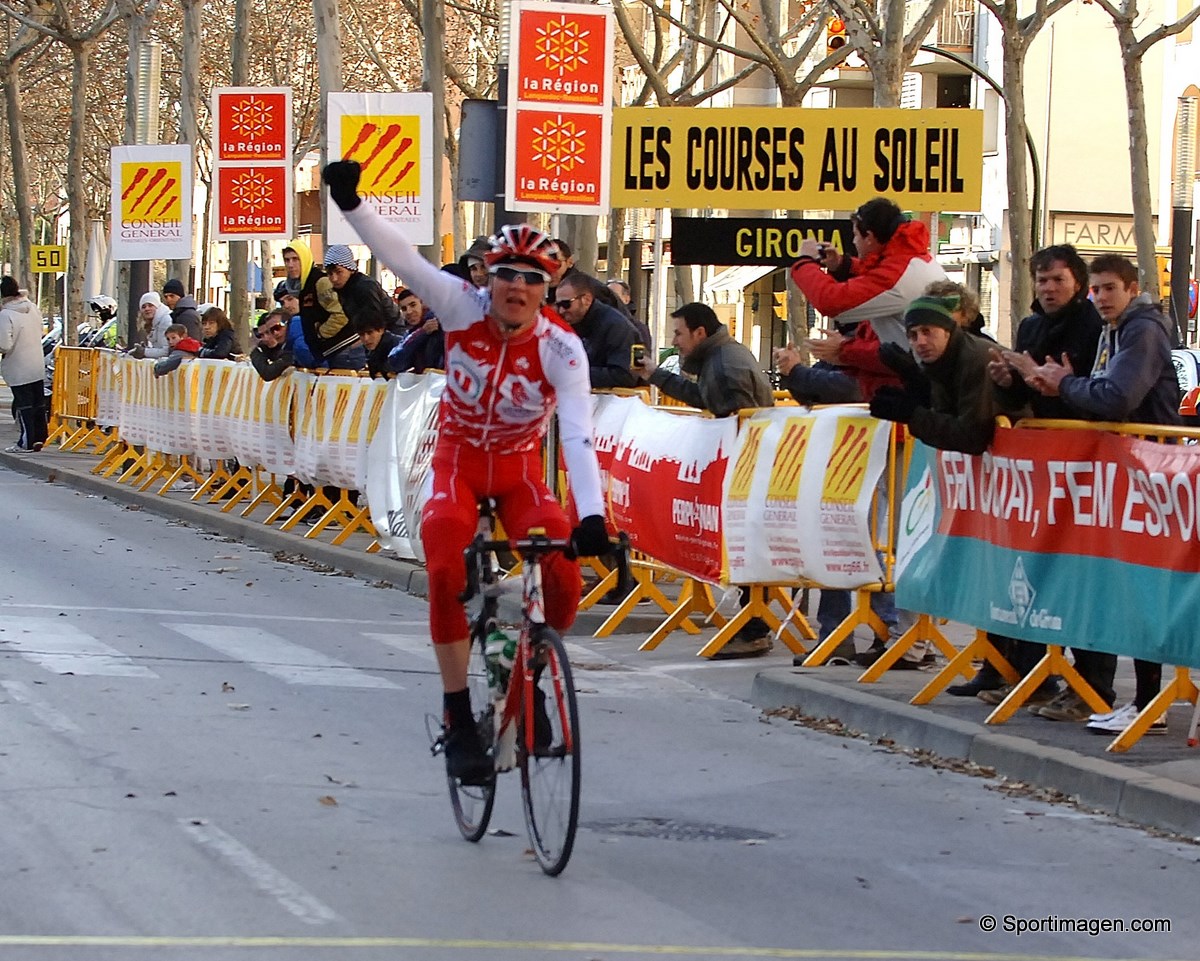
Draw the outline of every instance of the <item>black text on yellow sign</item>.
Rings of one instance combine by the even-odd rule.
[[[67,246],[53,245],[32,245],[30,249],[30,272],[35,273],[54,273],[65,272],[67,261]]]
[[[887,196],[909,211],[973,211],[979,208],[982,184],[983,111],[956,109],[656,108],[619,108],[614,111],[612,202],[614,207],[655,207],[741,209],[851,209],[875,196]]]

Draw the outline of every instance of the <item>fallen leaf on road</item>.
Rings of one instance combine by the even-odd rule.
[[[230,703],[226,706],[232,710],[245,711],[250,709],[251,705],[247,703]]]
[[[163,797],[176,797],[178,792],[171,790],[164,792]]]
[[[231,692],[235,690],[234,686],[228,682],[222,682],[222,692]]]
[[[318,798],[319,803],[326,806],[337,806],[339,802],[332,796],[326,795]]]
[[[488,831],[488,834],[495,837],[510,837],[515,836],[513,832],[508,831],[502,828],[494,828]]]

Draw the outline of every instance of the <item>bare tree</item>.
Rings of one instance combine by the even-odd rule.
[[[1071,0],[1039,0],[1031,12],[1021,17],[1017,0],[978,0],[994,16],[1001,28],[1005,122],[1005,141],[1008,194],[1008,223],[1011,254],[1009,319],[1013,329],[1032,301],[1032,284],[1026,267],[1032,254],[1032,223],[1030,211],[1027,147],[1028,128],[1026,119],[1024,69],[1029,46],[1051,16],[1068,4]]]
[[[1137,0],[1123,0],[1118,5],[1110,0],[1094,0],[1113,19],[1121,52],[1128,112],[1134,228],[1141,290],[1157,301],[1161,295],[1155,255],[1155,241],[1147,145],[1149,141],[1146,119],[1142,61],[1147,51],[1158,42],[1185,30],[1200,18],[1200,4],[1175,21],[1158,26],[1138,39],[1137,29],[1142,19]]]
[[[4,58],[4,88],[6,116],[12,167],[12,185],[14,204],[18,228],[16,245],[10,252],[12,275],[23,283],[29,283],[26,271],[28,254],[33,242],[33,215],[22,101],[21,73],[24,66],[22,61],[44,40],[41,34],[29,27],[20,24],[14,34],[10,23]]]

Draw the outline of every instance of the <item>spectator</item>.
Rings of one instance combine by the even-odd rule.
[[[980,308],[980,302],[977,294],[964,285],[947,279],[930,283],[924,292],[924,296],[947,299],[955,304],[952,313],[960,328],[969,333],[989,341],[996,343],[984,330],[985,324]]]
[[[624,285],[621,281],[610,281],[606,284],[601,282],[597,279],[593,279],[594,288],[593,294],[597,300],[619,311],[634,327],[637,333],[637,338],[635,342],[643,345],[648,353],[653,351],[653,339],[647,324],[635,316],[627,299],[622,300],[613,284],[618,283]]]
[[[292,353],[287,343],[288,335],[288,320],[285,309],[276,309],[267,313],[260,319],[256,332],[258,344],[250,353],[250,362],[263,381],[273,381],[293,366],[294,361]]]
[[[325,269],[329,280],[335,290],[343,311],[355,330],[359,330],[359,320],[368,316],[383,316],[389,329],[396,333],[401,333],[402,325],[396,305],[377,281],[358,270],[356,261],[349,247],[339,244],[328,247],[324,259]]]
[[[591,388],[633,388],[637,378],[632,368],[632,349],[637,340],[637,332],[631,323],[615,309],[597,301],[594,292],[597,281],[577,271],[564,275],[557,289],[557,298],[554,304],[559,313],[571,326],[583,342],[589,363]]]
[[[41,450],[48,436],[44,389],[45,362],[41,346],[44,322],[38,307],[28,299],[13,277],[5,275],[0,281],[0,373],[11,390],[15,415],[19,428],[18,442],[4,449],[9,453],[34,453]]]
[[[304,336],[303,323],[299,308],[299,297],[294,293],[285,289],[282,281],[276,288],[275,296],[287,321],[287,335],[286,342],[287,350],[292,356],[294,365],[301,369],[309,370],[316,369],[327,369],[327,363],[317,358],[310,349]]]
[[[171,324],[182,324],[187,329],[187,337],[197,340],[201,337],[200,319],[195,298],[187,294],[180,280],[172,278],[165,282],[162,293],[162,300],[170,310]]]
[[[1092,260],[1089,272],[1090,291],[1097,311],[1105,323],[1090,374],[1075,374],[1069,356],[1061,363],[1052,356],[1039,365],[1033,366],[1030,358],[1006,353],[1005,358],[1021,373],[1026,383],[1044,397],[1059,397],[1076,416],[1093,420],[1179,426],[1179,387],[1171,356],[1171,341],[1161,312],[1139,288],[1137,266],[1119,255],[1104,255]],[[1036,708],[1037,715],[1052,720],[1089,720],[1088,729],[1101,734],[1123,731],[1161,689],[1162,665],[1135,658],[1136,693],[1133,703],[1113,711],[1094,715],[1078,695],[1070,689],[1049,704]],[[1110,706],[1116,698],[1112,686],[1117,660],[1116,654],[1090,652],[1100,686],[1092,685]],[[1165,718],[1155,718],[1151,730],[1164,734],[1166,727]],[[1077,667],[1080,652],[1074,650]]]
[[[202,346],[200,342],[187,334],[187,328],[182,324],[173,324],[167,328],[166,337],[170,349],[168,355],[155,363],[153,371],[155,377],[161,377],[177,369],[181,364],[195,359],[200,353]]]
[[[478,289],[487,289],[489,277],[485,257],[490,248],[489,239],[485,236],[479,236],[474,241],[471,246],[459,259],[458,264],[459,270],[452,272],[473,284]]]
[[[644,355],[641,372],[650,382],[671,397],[720,417],[729,416],[744,408],[771,407],[774,402],[770,384],[753,354],[743,345],[734,341],[711,307],[701,303],[689,303],[679,308],[672,316],[674,323],[673,344],[679,351],[683,371],[696,377],[695,381],[679,374],[670,373],[658,367],[651,353]],[[770,630],[761,618],[752,617],[715,656],[724,658],[762,655],[771,649]],[[742,604],[748,603],[748,591],[742,590]]]
[[[131,351],[136,357],[161,358],[166,357],[170,349],[165,336],[165,332],[172,322],[170,309],[162,301],[158,293],[151,291],[142,295],[139,304],[139,315],[146,333],[145,345],[139,345]]]
[[[430,369],[445,369],[445,335],[437,318],[413,291],[407,290],[401,294],[400,309],[406,324],[405,333],[398,346],[394,347],[387,359],[388,369],[395,372],[411,371],[420,374]]]
[[[547,293],[547,303],[554,304],[558,298],[557,293],[557,286],[562,280],[575,266],[575,258],[570,247],[564,240],[556,239],[555,242],[558,247],[561,259],[559,267],[551,278]]]
[[[212,306],[201,315],[201,325],[204,336],[199,356],[203,358],[216,359],[231,359],[232,355],[239,352],[231,320],[225,312],[218,307]]]
[[[296,294],[304,339],[316,360],[326,362],[331,369],[362,370],[366,365],[366,354],[357,334],[342,309],[338,295],[329,278],[313,262],[311,251],[304,242],[293,239],[283,251],[286,273],[284,284],[286,290]]]
[[[630,309],[630,313],[635,313],[634,307],[631,304],[631,290],[628,284],[624,281],[617,278],[612,278],[606,281],[606,286],[611,290],[616,298],[623,304]]]
[[[367,351],[367,369],[372,378],[385,377],[389,371],[388,362],[390,352],[400,346],[401,341],[399,336],[387,329],[387,319],[380,315],[368,315],[360,321],[360,336]]]
[[[1087,295],[1088,267],[1072,245],[1054,245],[1035,252],[1028,265],[1035,289],[1034,312],[1019,323],[1012,353],[994,347],[987,369],[1001,408],[1014,416],[1029,415],[1053,419],[1074,419],[1080,416],[1060,398],[1041,394],[1026,383],[1005,357],[1012,356],[1018,363],[1025,354],[1035,363],[1068,356],[1073,369],[1084,370],[1094,359],[1104,323]],[[999,704],[1011,691],[990,663],[985,663],[973,681],[950,687],[948,693],[959,695],[974,694],[986,703]],[[1019,674],[1028,674],[1044,654],[1044,645],[988,634]],[[1107,691],[1111,703],[1111,675],[1106,679],[1103,655],[1076,648],[1073,653],[1076,670],[1103,697]],[[1031,698],[1031,708],[1053,699],[1058,684],[1047,682]]]
[[[903,323],[904,309],[932,282],[945,279],[945,273],[929,253],[929,231],[922,222],[907,220],[897,205],[883,197],[864,202],[851,216],[853,242],[858,258],[840,254],[833,248],[810,239],[801,244],[801,255],[792,268],[793,281],[815,309],[831,318],[836,328],[825,337],[809,339],[805,344],[816,359],[835,366],[856,379],[863,399],[869,402],[881,386],[900,387],[899,377],[880,359],[880,344],[893,343],[907,350],[907,336]],[[885,614],[881,616],[891,635],[901,634],[917,621],[913,613],[895,610],[891,593],[884,593],[879,601]],[[867,667],[885,650],[882,642],[855,656],[857,662]],[[914,665],[922,659],[912,647],[903,658]],[[880,493],[886,498],[887,475],[880,478]],[[894,511],[890,523],[895,529]]]

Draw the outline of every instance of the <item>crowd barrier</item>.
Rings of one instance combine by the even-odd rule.
[[[653,406],[642,393],[595,394],[595,438],[613,527],[628,532],[634,552],[633,584],[598,633],[610,635],[644,598],[662,610],[663,620],[641,646],[653,649],[675,631],[698,633],[697,614],[719,628],[697,653],[712,656],[752,617],[762,617],[785,645],[816,667],[860,624],[885,639],[888,631],[869,608],[870,593],[892,589],[899,570],[900,603],[919,614],[916,624],[859,678],[865,684],[877,679],[914,643],[930,640],[950,662],[913,700],[924,704],[956,677],[971,677],[976,659],[990,659],[1014,683],[1019,678],[982,633],[985,628],[1049,644],[1037,676],[1058,672],[1092,704],[1101,703],[1062,657],[1063,637],[1038,633],[1051,614],[1037,613],[1026,632],[1006,621],[1004,631],[979,611],[987,591],[972,586],[967,570],[1012,563],[1003,538],[1018,526],[1006,516],[981,536],[963,538],[938,526],[956,523],[955,497],[990,482],[993,513],[1002,460],[1011,501],[1026,468],[1011,466],[1036,432],[1055,432],[1047,450],[1061,454],[1087,437],[1169,461],[1129,485],[1161,525],[1167,502],[1177,504],[1190,491],[1189,537],[1181,537],[1164,569],[1193,574],[1200,560],[1200,448],[1164,441],[1197,440],[1200,432],[1121,425],[1027,422],[999,429],[993,450],[977,459],[898,442],[897,433],[858,405],[817,408],[783,406],[717,419],[689,408]],[[65,348],[56,369],[54,412],[56,442],[104,455],[95,471],[163,493],[182,478],[200,485],[194,496],[249,515],[267,506],[266,522],[293,528],[310,509],[321,513],[306,538],[331,530],[340,544],[356,533],[370,534],[369,551],[385,546],[406,558],[422,560],[418,526],[421,498],[436,435],[436,410],[445,379],[442,374],[402,375],[393,381],[295,371],[267,384],[248,365],[196,359],[165,378],[153,377],[153,363],[104,350]],[[1155,649],[1120,643],[1123,611],[1107,612],[1114,653],[1158,656],[1179,667],[1162,698],[1197,699],[1186,668],[1200,665],[1199,646],[1186,642]],[[799,602],[806,588],[850,590],[857,596],[850,615],[831,637],[810,651],[814,635]],[[951,551],[942,581],[958,585],[951,594],[921,591],[937,579],[923,555],[932,536],[954,546],[969,539],[979,553],[968,566]],[[1121,534],[1141,546],[1111,551],[1101,536],[1088,540],[1090,556],[1123,575],[1134,567],[1130,552],[1159,550],[1143,519],[1141,530]],[[936,626],[945,616],[981,628],[965,651],[958,651]],[[1027,678],[988,720],[1002,723],[1036,684]],[[600,582],[583,601],[586,606],[615,585],[615,573],[594,563]],[[1078,494],[1080,467],[1052,503],[1061,511]],[[1142,732],[1130,729],[1109,748],[1122,751]],[[739,584],[747,589],[732,613],[723,606]],[[1020,520],[1032,508],[1018,498],[1015,509]],[[921,456],[918,469],[906,471],[907,460]],[[1073,643],[1088,644],[1088,638],[1067,632]],[[1071,464],[1090,463],[1082,453]]]

